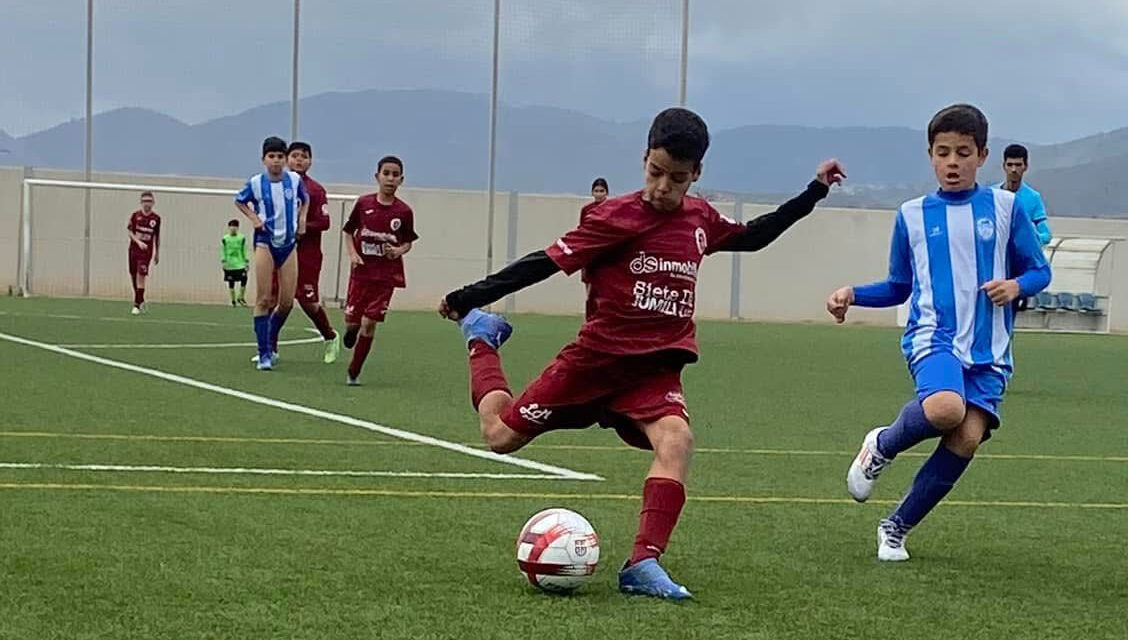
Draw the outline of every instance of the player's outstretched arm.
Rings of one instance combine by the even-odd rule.
[[[832,159],[819,164],[815,177],[803,192],[786,202],[774,211],[760,216],[746,224],[743,232],[734,236],[717,249],[725,251],[740,251],[744,252],[757,251],[769,245],[795,223],[812,212],[818,202],[827,196],[832,185],[839,184],[846,178],[844,167],[836,160]]]
[[[843,287],[832,293],[827,302],[827,310],[835,319],[838,324],[844,322],[849,307],[853,305],[875,308],[891,307],[901,304],[911,296],[913,279],[911,252],[907,230],[902,213],[898,210],[891,241],[889,259],[889,276],[884,280],[864,285]]]
[[[546,279],[560,270],[561,268],[542,250],[528,254],[503,269],[479,281],[447,294],[440,302],[439,312],[443,317],[457,321],[472,309],[488,305],[508,295]]]

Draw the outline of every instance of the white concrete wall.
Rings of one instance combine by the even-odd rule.
[[[839,286],[874,281],[885,277],[892,211],[819,208],[764,251],[737,256],[722,254],[708,258],[699,275],[698,315],[705,318],[730,318],[734,265],[739,271],[738,315],[741,319],[800,322],[830,322],[823,305],[830,292]],[[432,309],[442,294],[504,265],[508,259],[542,248],[576,224],[584,199],[570,196],[518,195],[515,250],[509,247],[510,194],[496,194],[492,265],[487,263],[487,196],[484,192],[404,189],[400,196],[414,208],[421,241],[405,259],[409,288],[396,294],[393,309]],[[161,264],[154,268],[148,291],[152,300],[223,302],[227,299],[219,268],[218,243],[227,221],[237,215],[229,197],[157,194],[157,208],[164,221]],[[83,284],[83,191],[39,186],[33,190],[33,293],[43,295],[81,295]],[[128,241],[124,228],[129,213],[136,207],[138,193],[93,191],[91,286],[93,296],[127,298],[130,293],[125,258]],[[0,169],[0,286],[16,283],[22,169]],[[583,289],[578,279],[559,276],[519,294],[503,305],[515,311],[563,314],[582,314]],[[1119,243],[1102,269],[1101,279],[1113,299],[1109,323],[1113,331],[1128,332],[1128,243]],[[352,203],[330,202],[333,225],[322,241],[326,260],[321,282],[324,296],[345,295],[348,265],[340,258],[340,226]],[[1128,220],[1051,219],[1055,235],[1128,237]],[[238,189],[243,180],[134,175],[97,174],[99,181]],[[889,325],[896,323],[895,310],[852,310],[850,321]],[[326,185],[331,193],[360,194],[373,188],[365,185]],[[748,220],[773,208],[765,205],[743,205],[741,218]],[[79,179],[77,172],[36,170],[35,177]],[[732,203],[717,204],[722,213],[734,215]]]

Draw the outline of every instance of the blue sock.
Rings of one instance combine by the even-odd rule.
[[[281,314],[276,311],[269,316],[270,321],[269,326],[269,345],[276,345],[281,331],[288,317],[288,314]]]
[[[905,405],[897,418],[893,423],[878,434],[877,443],[878,451],[887,458],[893,458],[900,453],[927,439],[939,437],[941,433],[927,420],[921,401],[914,399]]]
[[[260,357],[270,353],[270,316],[266,315],[254,316],[254,328]]]
[[[916,525],[947,495],[971,462],[970,458],[962,458],[941,444],[934,453],[919,470],[907,494],[890,518],[906,529]]]

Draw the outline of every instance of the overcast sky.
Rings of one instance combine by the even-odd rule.
[[[956,101],[972,101],[987,110],[995,135],[1048,144],[1128,125],[1128,1],[1122,0],[854,0],[691,0],[689,101],[715,128],[752,124],[904,126],[921,128],[935,109]],[[193,124],[289,96],[291,0],[95,0],[95,111],[124,106],[149,107]],[[619,120],[645,118],[677,100],[681,0],[503,0],[501,99],[509,103],[552,105]],[[301,95],[367,89],[431,88],[485,93],[489,91],[493,0],[303,0]],[[85,0],[3,0],[0,41],[0,129],[19,136],[82,115],[84,102]]]

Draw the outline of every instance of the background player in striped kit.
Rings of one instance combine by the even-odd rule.
[[[1051,274],[1029,215],[1010,191],[977,185],[976,174],[987,158],[988,122],[980,109],[962,103],[944,109],[935,115],[928,127],[929,155],[941,189],[901,205],[894,224],[888,279],[868,285],[842,288],[831,294],[826,307],[839,323],[844,322],[849,306],[889,307],[911,300],[910,316],[901,346],[916,384],[917,397],[904,406],[891,426],[872,429],[847,474],[848,491],[859,502],[869,499],[876,479],[898,454],[929,438],[941,438],[940,445],[920,469],[903,501],[878,527],[878,559],[886,561],[908,560],[903,538],[947,495],[969,464],[978,447],[999,424],[999,406],[1013,368],[1011,345],[1015,298],[1034,295],[1050,283]]]
[[[263,141],[262,158],[266,171],[251,177],[235,198],[236,208],[250,220],[254,228],[256,296],[254,315],[254,326],[259,353],[257,369],[270,371],[273,367],[271,344],[278,336],[292,307],[297,279],[297,259],[294,253],[297,237],[304,233],[309,199],[299,175],[285,168],[287,146],[285,141],[277,137],[270,137]],[[277,269],[279,280],[279,294],[272,313],[271,279]]]

